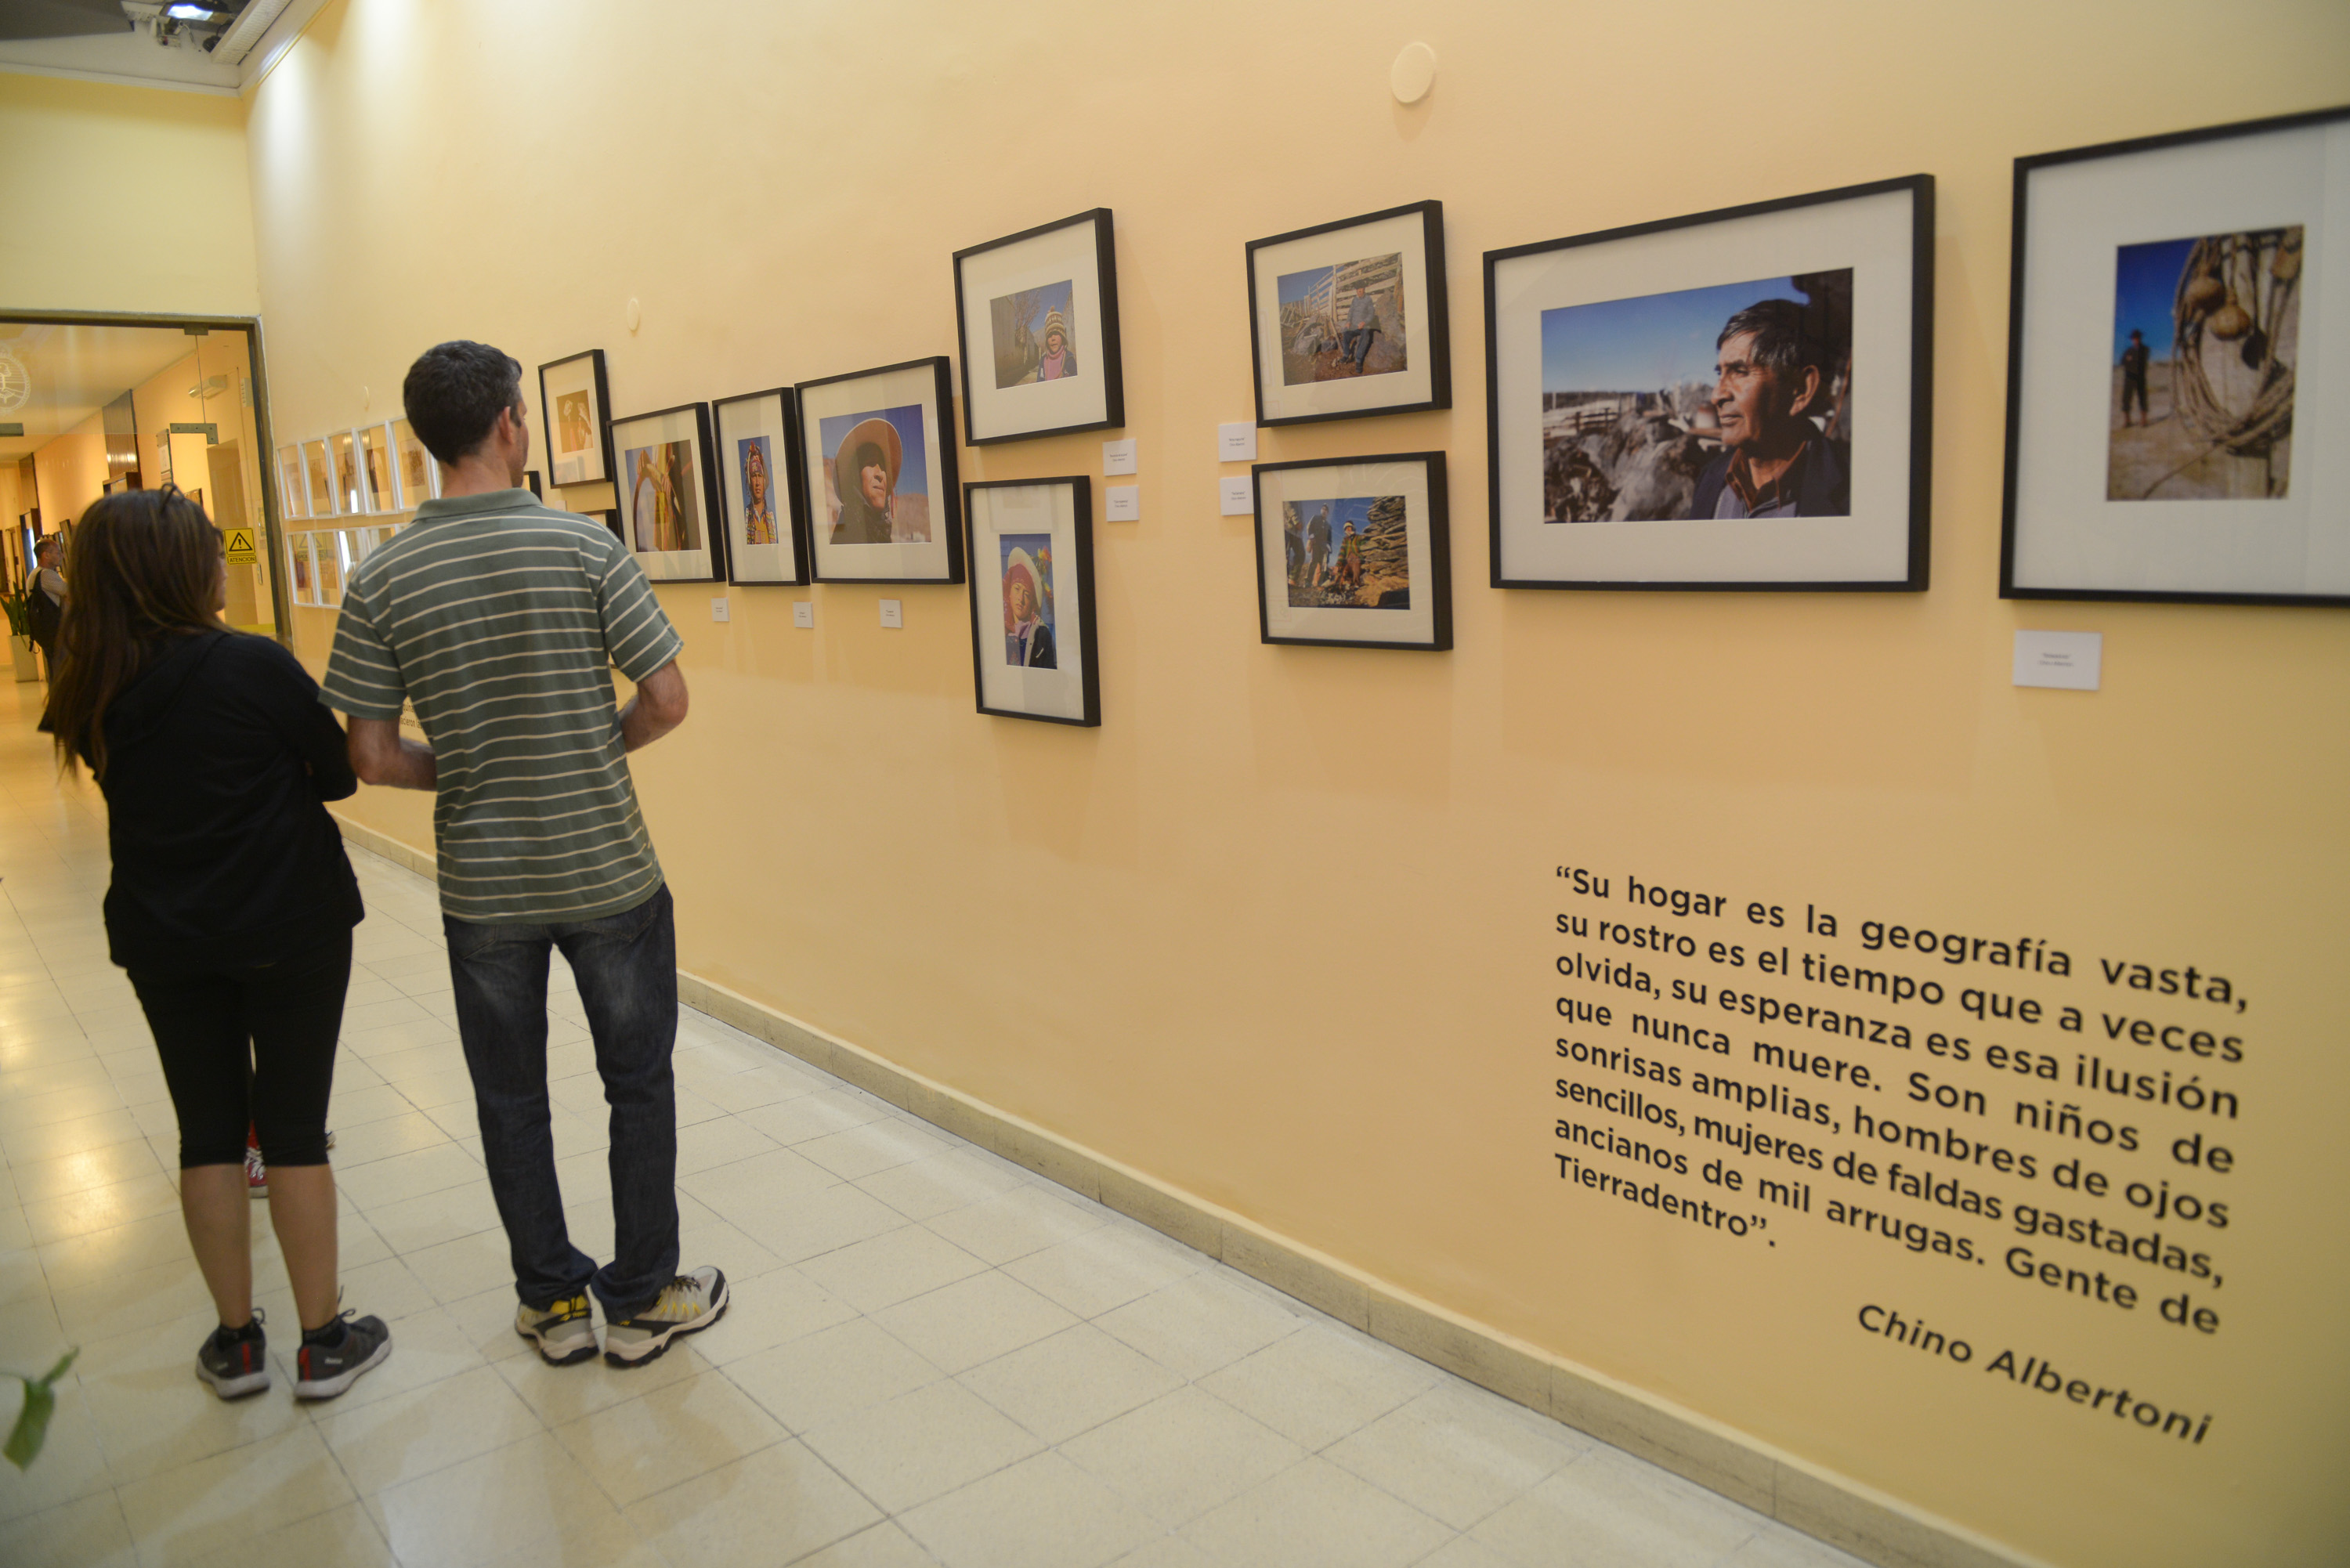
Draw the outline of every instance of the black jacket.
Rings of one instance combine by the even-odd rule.
[[[290,652],[267,638],[216,630],[174,642],[110,702],[103,720],[109,757],[102,789],[109,806],[112,881],[103,906],[113,961],[128,968],[187,971],[265,965],[348,929],[363,919],[363,906],[338,828],[321,804],[356,792],[343,731],[318,701],[318,687]]]
[[[1798,488],[1795,516],[1850,515],[1849,449],[1823,437],[1813,439]],[[1689,516],[1694,519],[1712,518],[1728,479],[1733,454],[1725,450],[1705,469],[1698,481]]]

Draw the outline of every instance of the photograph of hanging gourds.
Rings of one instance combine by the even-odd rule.
[[[2291,226],[2120,246],[2118,252],[2107,498],[2116,501],[2281,498],[2288,494],[2299,322],[2298,288],[2303,256],[2303,228]]]

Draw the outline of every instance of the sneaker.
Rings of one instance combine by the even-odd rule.
[[[249,1141],[244,1158],[245,1174],[248,1185],[248,1196],[254,1199],[266,1199],[268,1189],[265,1166],[260,1147],[255,1140]]]
[[[196,1375],[224,1400],[237,1399],[265,1390],[270,1383],[262,1312],[256,1308],[254,1321],[244,1333],[221,1326],[201,1345],[196,1361]]]
[[[608,1318],[604,1345],[607,1363],[620,1367],[643,1365],[661,1355],[672,1339],[705,1329],[723,1315],[730,1299],[725,1276],[716,1267],[703,1266],[675,1277],[650,1306],[624,1317]]]
[[[544,1361],[552,1366],[568,1366],[595,1356],[598,1348],[588,1299],[583,1293],[540,1309],[518,1303],[515,1330],[521,1336],[535,1343]]]
[[[390,1355],[391,1344],[388,1329],[380,1318],[371,1315],[354,1319],[348,1311],[340,1315],[346,1331],[342,1344],[330,1347],[305,1341],[297,1354],[295,1397],[306,1400],[331,1398],[343,1393],[362,1375],[382,1362]]]

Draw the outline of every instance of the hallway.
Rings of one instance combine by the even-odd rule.
[[[642,1370],[544,1366],[515,1334],[505,1248],[484,1180],[431,885],[374,855],[352,852],[369,912],[359,930],[333,1102],[347,1305],[390,1323],[394,1355],[340,1400],[297,1407],[288,1394],[295,1314],[274,1241],[255,1205],[256,1284],[272,1324],[273,1388],[233,1406],[215,1401],[189,1370],[213,1315],[177,1213],[175,1124],[140,1011],[108,953],[99,909],[108,877],[103,804],[88,783],[60,782],[36,723],[40,685],[0,693],[0,1366],[39,1370],[78,1344],[46,1450],[26,1474],[0,1466],[0,1556],[16,1564],[723,1564],[1300,1565],[1546,1568],[1566,1564],[1829,1568],[1859,1561],[1408,1355],[696,1012],[681,1017],[677,1059],[684,1263],[723,1266],[735,1293],[727,1318]],[[590,1251],[610,1248],[601,1096],[575,992],[557,962],[550,1051],[556,1143],[574,1235]]]

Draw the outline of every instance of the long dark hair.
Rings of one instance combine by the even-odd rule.
[[[61,770],[69,771],[78,760],[102,780],[108,761],[103,725],[108,706],[172,640],[221,628],[214,607],[224,565],[221,537],[199,504],[169,483],[159,490],[130,491],[103,496],[85,512],[75,535],[74,566],[43,726],[53,733]]]

